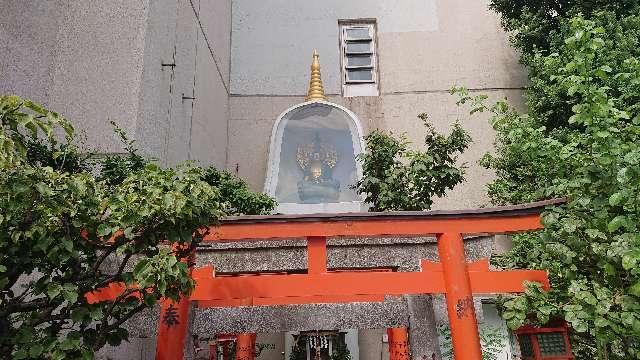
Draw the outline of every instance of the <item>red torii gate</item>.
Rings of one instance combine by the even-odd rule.
[[[487,259],[468,264],[465,258],[463,234],[497,234],[542,229],[540,214],[546,206],[562,203],[563,199],[528,204],[495,208],[455,211],[403,212],[256,216],[229,217],[223,220],[219,226],[212,226],[204,242],[307,239],[308,269],[306,274],[269,274],[233,277],[216,277],[212,266],[194,270],[192,275],[196,282],[196,288],[189,298],[184,298],[179,302],[163,301],[160,317],[170,316],[187,319],[190,301],[197,301],[198,307],[225,307],[340,302],[384,301],[384,295],[424,294],[445,293],[455,360],[482,360],[482,355],[472,294],[513,293],[524,292],[524,281],[540,282],[546,290],[549,286],[546,271],[533,270],[490,271]],[[437,236],[440,263],[421,260],[421,272],[357,271],[342,270],[334,271],[327,269],[327,255],[326,238],[339,236]],[[155,359],[177,360],[183,358],[183,350],[188,321],[168,322],[163,318],[160,322]],[[253,344],[255,337],[239,336],[236,359],[254,359]],[[107,300],[117,288],[89,294],[90,301]],[[391,359],[408,359],[406,352],[393,354]],[[394,338],[407,336],[390,331]]]

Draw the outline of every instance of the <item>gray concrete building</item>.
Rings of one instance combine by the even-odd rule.
[[[229,169],[248,181],[253,189],[280,196],[275,184],[282,183],[294,199],[279,202],[292,205],[280,208],[281,212],[352,211],[362,208],[359,199],[340,194],[340,199],[299,206],[305,199],[295,200],[298,180],[284,178],[285,155],[287,125],[310,116],[343,116],[324,128],[344,132],[353,156],[364,149],[361,138],[375,127],[405,134],[418,147],[425,133],[417,115],[425,112],[438,130],[446,132],[454,121],[460,120],[474,141],[461,160],[467,163],[466,182],[436,201],[434,209],[457,209],[477,207],[488,204],[484,186],[494,175],[477,164],[481,156],[492,148],[493,136],[485,113],[470,119],[467,109],[457,107],[448,89],[457,85],[520,105],[526,75],[486,0],[327,0],[314,2],[294,0],[158,0],[125,1],[5,0],[0,8],[0,91],[33,99],[72,120],[83,140],[82,147],[106,154],[123,151],[109,123],[115,120],[146,154],[169,166],[187,160]],[[441,357],[436,334],[447,322],[440,297],[390,298],[382,304],[355,304],[195,310],[192,331],[205,344],[219,333],[259,331],[258,343],[264,345],[259,360],[289,359],[293,336],[305,330],[339,330],[355,359],[387,359],[385,327],[409,326],[413,359]],[[329,267],[392,267],[398,271],[411,271],[423,257],[437,260],[433,239],[333,239],[330,243]],[[291,271],[305,268],[304,241],[280,250],[270,243],[251,247],[223,244],[202,249],[198,265],[214,264],[222,271],[237,273],[257,271]],[[129,344],[104,350],[100,357],[115,359],[153,359],[157,312],[144,315],[130,325],[135,336]],[[314,48],[319,52],[326,102],[315,108],[305,105]],[[479,317],[486,326],[500,332],[506,341],[499,359],[512,359],[507,331],[492,307],[478,298]],[[487,257],[505,245],[492,238],[468,238],[469,258]],[[342,189],[359,174],[357,163],[335,172]],[[207,358],[207,348],[196,356]],[[316,130],[324,127],[314,120]]]

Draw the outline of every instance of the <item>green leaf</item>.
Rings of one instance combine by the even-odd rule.
[[[97,229],[97,235],[103,237],[111,234],[111,228],[105,224],[100,224]]]
[[[81,322],[89,315],[89,311],[86,307],[82,307],[75,309],[71,314],[71,319],[75,322]]]
[[[625,199],[623,194],[619,192],[616,192],[609,197],[609,204],[612,206],[617,206],[621,204]]]
[[[47,294],[50,299],[53,299],[57,297],[60,293],[62,289],[61,285],[56,283],[52,283],[48,285],[47,290]]]
[[[147,306],[152,306],[156,303],[157,299],[153,294],[146,294],[143,296],[144,302]]]
[[[637,297],[640,297],[640,282],[638,282],[629,288],[628,292],[633,295]]]
[[[52,189],[49,186],[42,182],[40,182],[35,185],[37,191],[44,196],[51,196],[53,193]]]
[[[511,311],[505,311],[502,315],[503,319],[508,320],[509,320],[515,317],[516,315],[516,313]]]
[[[38,104],[30,100],[25,100],[23,104],[26,107],[32,110],[41,115],[45,115],[49,112],[48,111]]]
[[[64,284],[62,287],[62,292],[61,290],[64,299],[71,303],[75,303],[76,302],[78,297],[77,286],[76,286],[72,284]]]
[[[14,353],[12,358],[15,360],[17,360],[26,359],[29,355],[27,349],[23,348],[20,348]]]
[[[590,237],[596,239],[601,239],[606,240],[607,238],[607,236],[601,231],[597,229],[588,229],[584,232]]]
[[[0,226],[0,289],[9,285],[8,270],[22,280],[14,294],[0,296],[0,306],[4,311],[9,301],[16,303],[38,301],[46,303],[42,309],[7,315],[12,319],[11,326],[2,328],[1,348],[10,352],[0,356],[12,358],[61,359],[92,358],[94,345],[102,345],[104,341],[115,344],[126,338],[126,331],[119,329],[106,333],[111,327],[101,326],[108,306],[113,320],[138,307],[139,301],[133,297],[117,303],[106,302],[87,304],[84,293],[111,278],[119,265],[110,255],[101,264],[103,254],[118,246],[117,254],[130,254],[136,263],[134,277],[127,266],[122,278],[129,285],[138,282],[156,291],[152,294],[144,294],[145,305],[152,306],[158,302],[158,287],[174,299],[192,288],[193,282],[189,277],[186,264],[178,263],[164,243],[164,234],[173,233],[196,244],[203,239],[198,232],[192,239],[192,230],[215,224],[220,217],[235,214],[269,214],[277,203],[266,195],[252,192],[245,182],[231,174],[214,168],[202,169],[190,163],[173,168],[160,168],[136,153],[134,142],[123,138],[123,146],[129,154],[96,160],[74,148],[73,129],[71,124],[59,115],[18,96],[0,96]],[[124,235],[114,243],[105,243],[114,232],[121,229]],[[41,313],[50,305],[54,307],[54,319]],[[138,229],[146,232],[136,239]],[[62,140],[62,128],[68,136]],[[18,296],[28,289],[23,298]],[[165,194],[169,206],[165,207]]]
[[[102,308],[98,307],[97,307],[90,310],[90,318],[95,321],[99,320],[103,318],[103,313]]]
[[[604,266],[605,273],[610,276],[615,276],[617,272],[615,268],[612,264],[608,263],[607,262]]]
[[[44,347],[42,345],[38,344],[33,344],[29,350],[29,357],[34,358],[38,358],[41,356],[44,351]]]
[[[65,250],[69,251],[70,253],[73,249],[73,243],[70,239],[66,238],[64,238],[60,240]]]
[[[626,225],[627,220],[626,216],[622,215],[618,215],[608,223],[608,231],[612,233],[620,229]]]
[[[133,229],[130,227],[126,227],[124,231],[124,236],[128,239],[133,239],[134,237]]]
[[[622,265],[625,270],[630,270],[636,267],[637,264],[640,260],[640,255],[637,251],[633,251],[631,252],[623,255],[622,258]]]

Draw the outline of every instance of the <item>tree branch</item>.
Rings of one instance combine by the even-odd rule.
[[[104,251],[96,261],[90,272],[91,274],[95,274],[98,270],[107,257],[115,251],[115,247],[109,247],[104,250]]]
[[[98,350],[104,345],[107,334],[121,326],[125,322],[130,319],[134,315],[148,307],[143,301],[139,305],[132,309],[112,324],[108,324],[108,318],[105,317],[107,324],[99,330],[100,335],[96,341],[93,345],[93,350]]]
[[[0,312],[0,317],[8,316],[9,314],[16,313],[27,312],[39,309],[49,304],[49,300],[45,298],[41,298],[39,299],[30,301],[30,302],[8,304],[3,311]]]
[[[125,268],[130,259],[133,255],[132,253],[128,253],[124,258],[115,274],[110,275],[105,279],[99,282],[95,287],[96,288],[100,288],[108,285],[111,283],[120,279]]]

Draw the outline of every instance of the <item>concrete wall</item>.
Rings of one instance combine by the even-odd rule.
[[[234,0],[233,22],[232,73],[232,94],[281,94],[292,95],[306,92],[306,83],[297,80],[307,78],[311,54],[314,48],[318,50],[327,69],[323,73],[326,89],[330,93],[338,93],[340,88],[339,52],[339,36],[337,19],[378,18],[380,32],[436,31],[438,27],[435,0],[372,1],[364,0],[343,1],[339,0],[309,1],[281,0],[269,0],[257,2],[250,0]]]
[[[485,184],[494,178],[491,172],[479,166],[478,162],[484,153],[492,148],[493,134],[488,122],[489,114],[476,114],[473,118],[469,118],[467,108],[458,108],[455,103],[455,98],[445,91],[386,94],[378,97],[360,98],[345,98],[335,95],[329,97],[330,101],[345,106],[354,112],[361,120],[365,133],[374,128],[383,128],[398,133],[406,132],[410,140],[417,146],[423,144],[424,128],[416,114],[424,112],[429,113],[431,121],[439,131],[448,132],[453,121],[459,119],[474,140],[471,146],[461,157],[461,162],[467,163],[466,181],[448,193],[446,198],[436,199],[433,209],[456,209],[477,207],[487,203]],[[227,167],[231,169],[237,169],[240,176],[247,180],[254,190],[262,191],[267,167],[271,128],[279,114],[290,106],[304,101],[304,97],[274,96],[235,96],[230,97],[231,111],[229,126],[229,151]],[[522,102],[522,91],[518,89],[486,89],[477,91],[488,94],[492,100],[506,98],[516,105]]]
[[[306,93],[308,70],[312,49],[318,49],[323,67],[323,76],[326,92],[333,94],[340,93],[339,40],[338,19],[377,18],[381,92],[416,91],[448,89],[456,82],[472,87],[520,87],[525,79],[515,56],[509,48],[496,16],[487,7],[489,1],[435,0],[371,1],[367,0],[302,2],[293,0],[268,0],[257,2],[250,0],[234,0],[231,93],[245,95],[298,95]]]
[[[110,120],[116,121],[136,143],[143,152],[157,159],[165,166],[189,159],[222,167],[226,165],[227,131],[229,108],[231,0],[55,1],[34,1],[6,0],[0,7],[0,94],[12,93],[35,100],[60,113],[72,121],[86,150],[102,153],[122,152],[120,141],[113,135]],[[133,333],[131,341],[117,348],[106,347],[97,355],[100,359],[153,359],[155,351],[154,336],[138,338]]]
[[[54,59],[56,55],[56,45],[60,24],[66,8],[61,0],[56,1],[28,2],[17,0],[4,1],[0,9],[0,63],[0,93],[15,93],[49,105],[49,96],[53,82]]]
[[[364,1],[345,1],[302,2],[291,0],[269,0],[258,2],[247,0],[233,0],[232,57],[228,169],[238,169],[238,174],[247,179],[255,190],[262,190],[268,157],[270,130],[277,116],[290,106],[302,102],[307,90],[312,49],[319,50],[325,88],[331,101],[347,107],[358,115],[366,132],[374,128],[382,128],[398,133],[406,132],[417,147],[423,142],[424,130],[416,114],[427,112],[437,129],[446,132],[454,120],[460,119],[475,141],[461,159],[468,164],[466,182],[435,203],[434,208],[462,208],[479,206],[487,203],[484,186],[494,176],[477,164],[482,154],[492,148],[493,136],[485,114],[469,119],[467,109],[458,108],[448,90],[455,85],[463,85],[477,92],[487,93],[494,99],[506,97],[515,104],[521,104],[521,88],[525,85],[526,76],[500,27],[498,17],[488,9],[488,0],[473,1],[456,0]],[[340,94],[340,80],[338,19],[376,18],[378,26],[378,44],[380,96],[365,98],[343,98]]]
[[[120,147],[115,137],[108,135],[112,133],[109,120],[116,120],[130,135],[135,133],[136,119],[143,63],[144,39],[147,19],[148,1],[71,2],[65,1],[31,1],[8,0],[4,2],[0,11],[0,25],[3,50],[0,62],[3,76],[0,80],[0,93],[13,93],[42,102],[54,110],[73,120],[78,132],[86,136],[86,144],[106,152],[120,151]]]
[[[231,0],[182,0],[82,2],[56,1],[31,1],[7,0],[0,9],[0,94],[13,93],[42,103],[73,121],[85,149],[102,153],[122,152],[119,141],[113,134],[110,121],[116,121],[138,144],[139,149],[168,166],[189,159],[224,167],[226,162],[230,54]]]

